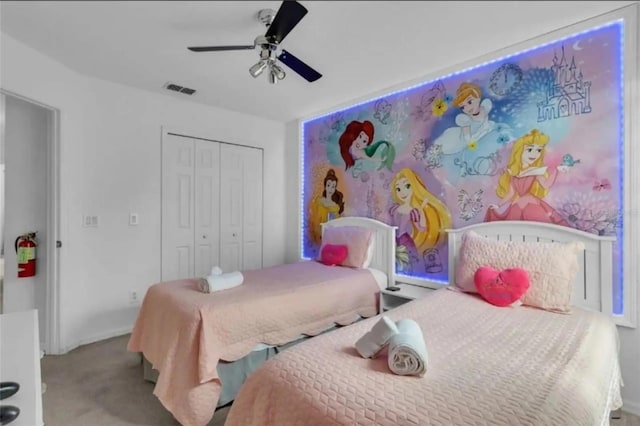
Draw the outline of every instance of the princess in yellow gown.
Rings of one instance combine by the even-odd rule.
[[[333,169],[330,169],[324,178],[322,195],[315,197],[311,203],[309,219],[310,223],[310,237],[315,244],[320,244],[322,233],[321,224],[341,215],[344,210],[343,194],[337,190],[338,179]]]

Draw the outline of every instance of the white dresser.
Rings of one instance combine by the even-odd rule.
[[[17,419],[11,422],[11,426],[43,426],[42,401],[42,388],[41,379],[39,334],[38,325],[38,310],[30,310],[21,312],[9,313],[0,315],[0,381],[10,381],[20,383],[20,388],[18,392],[5,400],[0,401],[1,405],[12,405],[20,408],[20,413]]]

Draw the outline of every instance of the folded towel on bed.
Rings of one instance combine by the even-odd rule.
[[[202,292],[209,293],[225,290],[241,285],[243,282],[243,277],[242,273],[238,271],[228,273],[224,273],[217,275],[210,275],[200,280],[200,289]]]
[[[394,334],[399,333],[395,322],[384,316],[372,327],[371,331],[368,332],[357,341],[355,345],[358,352],[363,358],[372,358],[384,348]]]
[[[223,271],[222,270],[219,266],[213,266],[211,270],[210,275],[222,275]]]
[[[427,372],[428,355],[421,328],[414,320],[408,319],[403,319],[396,322],[398,333],[393,335],[389,340],[388,357],[388,366],[393,373],[400,375],[417,375],[422,376]]]

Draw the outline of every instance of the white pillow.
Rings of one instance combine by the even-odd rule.
[[[372,235],[372,236],[369,243],[365,260],[363,264],[363,268],[369,268],[370,265],[373,260],[373,258],[375,250],[375,235]]]
[[[510,268],[521,268],[528,271],[530,278],[530,287],[521,300],[523,304],[551,311],[562,312],[570,312],[573,284],[579,268],[577,256],[584,251],[584,244],[580,242],[563,243],[551,242],[536,242],[502,241],[482,236],[473,231],[469,231],[464,234],[455,269],[455,285],[464,292],[477,292],[474,282],[474,273],[482,266],[487,266],[500,270]]]
[[[322,247],[327,244],[344,245],[348,246],[348,254],[346,260],[340,265],[357,268],[363,268],[368,255],[368,251],[374,236],[373,230],[359,226],[331,226],[323,228],[322,244],[320,252],[322,254]]]

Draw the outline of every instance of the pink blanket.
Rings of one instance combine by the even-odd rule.
[[[259,343],[274,345],[287,343],[302,334],[315,335],[336,323],[343,325],[350,324],[360,316],[369,317],[377,314],[377,296],[379,288],[372,274],[366,270],[326,266],[314,261],[306,261],[293,264],[243,272],[245,283],[233,289],[207,294],[198,291],[198,279],[181,280],[156,284],[150,287],[145,296],[128,345],[128,350],[143,353],[159,373],[154,393],[168,410],[185,426],[207,425],[213,414],[221,389],[221,385],[216,369],[219,360],[234,361],[246,355]]]
[[[442,289],[384,314],[393,320],[412,318],[421,326],[428,353],[427,374],[423,377],[398,376],[390,372],[385,354],[373,359],[363,359],[355,350],[354,343],[379,320],[375,317],[321,336],[285,351],[267,362],[250,376],[237,396],[226,420],[225,426],[278,425],[483,425],[552,425],[563,426],[608,424],[609,411],[621,406],[620,389],[621,382],[617,350],[617,330],[612,320],[604,315],[575,308],[571,315],[561,315],[526,307],[498,308],[473,295]]]

